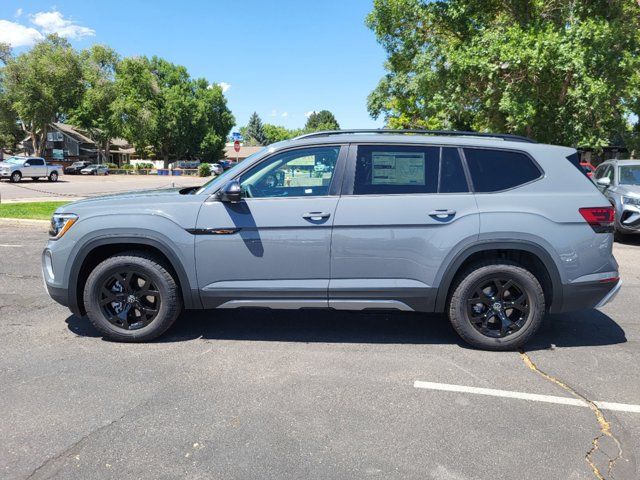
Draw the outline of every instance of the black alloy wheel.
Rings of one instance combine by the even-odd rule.
[[[504,277],[485,278],[476,284],[467,300],[467,315],[474,328],[484,335],[494,338],[503,338],[520,330],[528,318],[530,301],[525,290],[516,280]]]
[[[100,294],[99,303],[103,315],[112,325],[125,330],[137,330],[150,324],[156,317],[159,311],[161,300],[160,293],[152,281],[144,274],[135,270],[128,270],[110,275],[103,283]]]

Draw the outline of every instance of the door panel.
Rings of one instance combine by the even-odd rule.
[[[213,201],[203,204],[197,222],[195,249],[199,288],[205,308],[214,308],[236,299],[278,299],[298,297],[319,300],[326,306],[329,277],[329,260],[331,232],[337,197],[318,197],[314,198],[264,199],[251,199],[235,204]],[[315,222],[302,217],[308,212],[327,212],[331,217]]]
[[[479,232],[479,216],[474,196],[470,193],[466,172],[458,148],[412,145],[375,144],[351,146],[341,198],[336,209],[332,239],[331,278],[329,286],[329,305],[338,308],[349,304],[350,299],[366,308],[394,308],[407,310],[430,311],[434,309],[437,290],[436,277],[444,260],[456,246],[477,239]]]
[[[476,240],[479,230],[479,217],[473,194],[435,195],[342,197],[337,208],[332,241],[331,278],[329,289],[330,306],[337,306],[342,299],[370,299],[398,301],[417,311],[433,311],[437,286],[433,284],[437,273],[445,258],[455,246],[464,241]],[[428,213],[437,210],[455,210],[455,215],[442,220]],[[390,304],[388,308],[397,308]]]
[[[197,219],[195,250],[199,289],[205,307],[271,306],[275,308],[326,307],[330,268],[331,229],[338,200],[336,184],[339,188],[347,147],[328,146],[300,148],[278,152],[242,173],[239,180],[244,200],[237,203],[221,202],[213,199],[204,203]]]

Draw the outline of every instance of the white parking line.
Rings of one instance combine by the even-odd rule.
[[[0,244],[0,247],[11,248],[20,248],[24,246],[22,245],[4,244],[3,244]]]
[[[575,398],[536,394],[521,392],[484,388],[420,381],[414,381],[414,387],[416,388],[445,391],[483,395],[516,399],[585,407],[590,406],[585,401]],[[602,409],[617,411],[636,413],[640,413],[640,405],[595,401],[595,405]]]

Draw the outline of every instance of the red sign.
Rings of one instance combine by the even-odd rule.
[[[241,147],[240,144],[241,143],[237,140],[235,141],[234,142],[234,148],[235,152],[239,152]]]

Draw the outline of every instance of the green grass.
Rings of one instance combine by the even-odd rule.
[[[40,219],[49,220],[53,212],[60,206],[70,202],[52,201],[49,202],[35,202],[13,203],[4,203],[0,204],[0,218]]]

